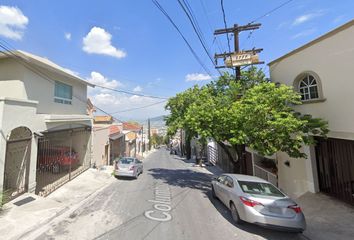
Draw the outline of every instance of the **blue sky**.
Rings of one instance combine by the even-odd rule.
[[[47,58],[76,73],[81,77],[95,83],[120,89],[160,96],[171,96],[196,84],[205,84],[210,78],[195,59],[177,32],[150,0],[130,1],[105,0],[101,1],[73,1],[66,0],[56,1],[38,0],[34,1],[24,0],[1,0],[0,5],[0,39],[4,40],[14,48],[23,50]],[[345,23],[354,17],[354,1],[350,0],[335,1],[331,0],[293,0],[293,1],[259,21],[263,27],[249,35],[248,31],[240,34],[241,49],[264,48],[260,56],[266,63]],[[194,12],[212,55],[216,52],[227,50],[226,36],[217,36],[218,40],[214,41],[213,30],[223,28],[223,21],[220,0],[190,0],[189,2]],[[246,24],[286,1],[284,0],[250,0],[246,1],[224,0],[226,19],[229,26],[235,23]],[[89,95],[95,104],[111,113],[152,104],[162,100],[127,95],[100,89],[89,89]],[[159,0],[161,4],[174,20],[211,73],[215,77],[217,73],[202,48],[187,18],[178,4],[177,0]],[[144,109],[119,113],[114,116],[122,119],[144,119],[164,114],[163,103]],[[263,64],[264,71],[268,73],[268,67]]]

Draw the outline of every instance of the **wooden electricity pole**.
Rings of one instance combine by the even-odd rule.
[[[235,68],[236,72],[236,81],[239,81],[241,78],[241,66],[245,66],[257,64],[262,64],[265,62],[259,62],[257,54],[264,49],[258,49],[246,50],[240,51],[239,37],[239,33],[243,31],[251,31],[256,30],[260,28],[261,24],[257,23],[258,24],[248,24],[243,26],[239,26],[235,23],[233,27],[223,29],[215,30],[214,35],[233,33],[234,35],[234,52],[215,54],[216,65],[219,58],[223,58],[225,65],[223,66],[215,66],[218,68]],[[237,147],[238,160],[240,165],[239,170],[241,174],[246,174],[246,154],[245,145],[243,144],[238,146]]]
[[[151,149],[151,135],[150,122],[150,118],[148,118],[148,142],[149,140],[148,147],[149,152]]]
[[[239,33],[243,31],[252,31],[260,28],[261,24],[257,23],[259,24],[250,24],[242,26],[238,26],[237,24],[234,24],[234,26],[230,28],[215,30],[214,35],[216,35],[232,33],[234,34],[234,52],[215,54],[215,59],[222,58],[225,60],[226,58],[230,58],[232,66],[228,68],[234,68],[235,66],[236,72],[236,80],[239,80],[241,77],[241,71],[240,67],[243,66],[258,64],[262,64],[265,62],[258,62],[260,61],[250,63],[248,64],[242,64],[238,65],[237,62],[233,63],[232,56],[237,54],[244,53],[251,53],[255,54],[260,52],[264,49],[254,49],[250,50],[240,51],[239,40]],[[229,67],[225,65],[223,66],[218,66],[215,68],[224,68]]]

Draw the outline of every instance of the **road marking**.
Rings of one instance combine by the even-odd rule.
[[[170,190],[168,186],[164,186],[160,185],[154,188],[154,196],[155,196],[154,200],[148,200],[149,202],[156,203],[153,205],[154,209],[155,210],[149,210],[144,213],[145,217],[146,217],[151,220],[162,222],[170,221],[172,218],[170,211],[172,210],[171,203],[171,195]]]

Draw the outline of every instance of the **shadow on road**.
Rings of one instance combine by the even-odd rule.
[[[211,188],[210,182],[212,178],[212,174],[201,173],[190,170],[184,169],[170,169],[158,168],[154,168],[149,170],[149,174],[156,179],[161,180],[165,183],[171,186],[177,186],[183,188],[187,188],[200,190],[206,194]]]
[[[266,239],[289,239],[294,240],[299,239],[303,239],[300,234],[284,232],[268,229],[255,225],[244,223],[241,225],[235,225],[232,219],[229,209],[222,204],[218,199],[214,199],[211,195],[211,180],[213,177],[213,175],[194,171],[186,169],[174,169],[154,168],[149,170],[149,174],[155,178],[162,181],[167,184],[171,186],[175,186],[183,188],[195,189],[200,191],[205,194],[205,197],[209,199],[217,211],[228,221],[236,227],[242,230],[262,237]]]

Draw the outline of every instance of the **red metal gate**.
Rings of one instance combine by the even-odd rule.
[[[330,138],[326,139],[320,138],[316,138],[317,142],[316,150],[316,154],[320,191],[321,191],[344,201],[350,204],[354,205],[354,141]]]

